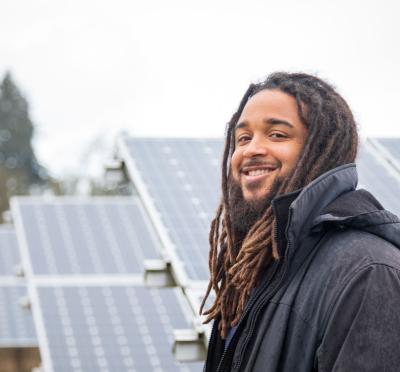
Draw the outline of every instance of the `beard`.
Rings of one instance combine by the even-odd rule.
[[[271,189],[264,197],[254,200],[244,200],[243,193],[240,184],[230,175],[228,181],[230,216],[231,223],[235,239],[235,243],[240,245],[251,228],[262,216],[271,204],[272,200],[276,197],[280,187],[283,183],[283,179],[278,177],[274,180]]]

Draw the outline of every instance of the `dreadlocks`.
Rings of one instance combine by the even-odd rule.
[[[242,99],[238,108],[227,125],[222,167],[222,199],[212,222],[209,237],[210,248],[209,259],[210,279],[207,291],[199,312],[207,316],[206,323],[220,316],[219,331],[224,339],[230,327],[236,325],[239,321],[252,289],[256,287],[262,272],[272,261],[280,259],[283,252],[279,252],[273,233],[276,223],[270,202],[266,207],[258,220],[254,223],[245,236],[240,239],[235,235],[231,219],[231,201],[229,184],[231,180],[230,160],[235,149],[234,130],[238,120],[249,98],[265,89],[277,89],[295,98],[300,119],[307,129],[307,138],[296,166],[292,173],[279,184],[274,196],[289,193],[303,187],[325,172],[338,166],[355,161],[358,144],[357,128],[352,113],[344,99],[336,92],[332,86],[316,77],[302,73],[283,73],[279,72],[270,75],[264,82],[250,85]],[[211,308],[203,312],[204,305],[212,289],[216,292],[216,299]]]

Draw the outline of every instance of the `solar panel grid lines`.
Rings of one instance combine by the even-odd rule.
[[[166,205],[168,214],[168,210],[172,210],[175,203],[175,201],[168,189],[168,183],[166,179],[163,183],[160,178],[159,182],[154,182],[153,186],[159,185],[160,188],[164,197],[163,199],[166,204],[163,205],[158,202],[158,209],[161,214],[161,218],[165,217],[166,214],[163,209]],[[173,226],[163,223],[168,227],[168,231],[170,235],[174,237],[175,243],[178,247],[185,243],[180,240],[181,235],[177,234],[176,235],[172,229],[179,228],[186,223],[186,219],[184,218],[183,214],[179,213],[172,216],[174,221]],[[150,164],[148,168],[153,169],[158,166],[161,164],[157,164],[157,160],[154,161],[153,157],[148,157]],[[190,259],[187,251],[179,252],[184,255],[184,262]],[[186,269],[190,277],[191,271],[191,267],[187,268]],[[189,244],[196,244],[195,240],[194,242],[191,234],[189,238],[193,240]],[[145,147],[140,150],[145,153],[148,151]],[[177,172],[178,176],[184,174],[183,173],[178,173]],[[171,172],[175,172],[174,167]],[[187,198],[183,198],[182,200],[187,200]],[[176,164],[172,161],[173,165]],[[162,190],[166,187],[165,191]],[[162,148],[158,148],[159,151]],[[174,157],[173,160],[177,160]],[[148,182],[146,186],[149,186]],[[143,195],[143,191],[141,194]],[[200,256],[200,260],[202,259]],[[138,178],[135,179],[138,180]],[[175,186],[178,187],[178,185]]]
[[[218,204],[219,192],[216,192],[216,187],[218,187],[220,182],[220,174],[221,172],[220,165],[222,157],[222,149],[223,145],[222,141],[218,140],[211,141],[206,139],[202,147],[199,149],[200,153],[193,152],[189,143],[184,143],[184,152],[190,161],[187,165],[183,164],[184,167],[188,167],[188,172],[193,173],[193,169],[199,168],[199,161],[203,156],[205,159],[204,163],[208,165],[210,172],[198,172],[194,173],[199,177],[199,182],[194,182],[194,186],[202,187],[194,193],[200,196],[203,195],[208,195],[205,197],[201,197],[200,201],[205,207],[210,218],[214,215],[217,204]],[[209,229],[209,222],[208,220],[205,227]]]
[[[143,263],[144,259],[159,259],[162,254],[161,245],[144,210],[136,197],[96,197],[88,199],[65,197],[56,197],[49,200],[25,197],[13,198],[12,206],[14,214],[21,220],[21,234],[25,235],[30,247],[28,260],[32,261],[32,271],[37,275],[49,275],[116,274],[120,275],[129,274],[136,274],[142,276],[144,268]]]
[[[77,216],[80,222],[82,230],[82,234],[84,237],[90,258],[89,257],[89,262],[93,263],[94,268],[94,272],[99,273],[104,273],[105,271],[99,255],[95,240],[93,231],[91,229],[90,224],[85,212],[81,206],[78,206],[76,210]]]
[[[69,228],[65,214],[60,206],[56,204],[55,209],[58,225],[60,229],[62,240],[65,245],[69,261],[73,272],[81,272],[81,269],[79,261],[74,249],[74,244],[71,238],[72,234]]]
[[[131,222],[128,214],[126,208],[120,208],[121,224],[126,232],[128,240],[134,249],[134,255],[136,259],[136,262],[143,262],[146,258],[142,250],[137,247],[141,246],[152,248],[147,246],[149,243],[144,240],[143,234],[135,234],[131,226]],[[150,235],[152,245],[155,247],[159,247],[158,249],[161,256],[163,255],[163,248],[160,244],[158,238],[155,233]],[[139,207],[137,212],[144,216],[147,215],[146,212],[141,203],[137,206]],[[135,219],[138,221],[141,221],[140,217]],[[137,230],[141,231],[141,227]]]
[[[174,360],[171,352],[173,339],[171,329],[187,327],[187,322],[178,301],[179,293],[173,289],[149,289],[142,286],[84,287],[86,286],[54,287],[38,287],[43,315],[53,325],[46,329],[54,369],[45,372],[60,371],[84,372],[99,371],[127,371],[176,371],[187,372],[202,371],[203,362],[180,364]]]
[[[56,260],[54,253],[52,249],[52,245],[48,233],[46,226],[45,219],[42,209],[35,208],[32,210],[33,214],[34,220],[38,221],[37,222],[39,234],[41,238],[43,250],[44,255],[43,256],[45,260],[50,274],[55,274],[59,271],[57,267]]]
[[[213,149],[207,142],[207,140],[202,140],[202,147],[197,146],[193,146],[187,141],[182,141],[179,148],[170,152],[176,156],[176,165],[181,169],[176,173],[184,179],[185,183],[182,191],[187,191],[187,196],[192,205],[197,211],[206,229],[209,229],[209,221],[202,217],[214,212],[215,207],[217,203],[217,195],[215,185],[218,185],[218,168],[215,169],[215,172],[196,172],[195,170],[202,167],[204,164],[209,168],[213,168],[215,164],[218,164],[216,157],[218,156]],[[211,208],[207,201],[212,200]],[[209,195],[205,199],[204,195]]]
[[[201,263],[203,267],[207,267],[207,263],[206,259],[207,255],[203,247],[208,246],[207,237],[210,220],[206,221],[201,216],[207,216],[204,194],[204,190],[199,190],[198,186],[202,184],[210,184],[209,180],[201,179],[204,174],[210,172],[194,172],[193,169],[202,168],[202,163],[208,164],[201,160],[201,154],[199,154],[199,149],[192,145],[188,147],[186,143],[182,141],[180,150],[178,147],[176,156],[184,160],[181,167],[188,176],[189,179],[185,182],[192,182],[188,193],[185,197],[186,205],[181,201],[182,213],[177,215],[180,217],[179,224],[172,224],[171,230],[178,225],[179,227],[172,231],[179,242],[180,240],[180,246],[187,248],[181,250],[181,254],[185,262],[190,262],[190,260]],[[194,277],[198,275],[198,271],[194,265],[188,265],[189,276]],[[169,190],[170,194],[173,195],[173,190]],[[195,249],[186,249],[191,246]],[[213,197],[215,193],[209,193]],[[194,154],[196,160],[192,159]]]
[[[117,244],[118,238],[115,231],[111,228],[112,222],[109,215],[103,206],[100,205],[98,209],[100,219],[102,223],[105,228],[105,233],[108,244],[110,246],[112,254],[116,264],[117,270],[120,273],[129,273],[129,268],[128,268],[123,256],[122,256]],[[132,245],[135,257],[137,262],[142,262],[145,258],[144,253],[136,248],[140,245],[138,244]],[[126,227],[128,238],[131,239],[133,234],[132,233],[132,227],[125,221],[124,227]],[[137,244],[139,239],[134,239]]]
[[[204,282],[208,277],[208,234],[210,223],[218,204],[220,168],[219,166],[223,142],[219,139],[164,139],[132,138],[121,141],[120,145],[122,149],[121,154],[127,164],[128,171],[142,199],[147,200],[146,207],[153,210],[152,214],[158,219],[157,229],[163,231],[170,243],[166,245],[168,250],[173,253],[173,267],[181,266],[186,275],[186,283],[192,283],[199,280]]]
[[[129,148],[125,142],[127,138],[119,137],[117,143],[118,151],[126,164],[132,181],[139,194],[142,201],[150,217],[165,250],[164,253],[165,258],[173,263],[173,270],[176,281],[183,287],[187,286],[189,279],[182,262],[177,253],[175,244],[173,243],[166,227],[162,221],[161,215],[155,206],[154,200],[150,195],[142,178],[141,177],[134,160],[130,155]]]

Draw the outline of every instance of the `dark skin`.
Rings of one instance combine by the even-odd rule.
[[[296,102],[294,98],[279,90],[262,90],[250,98],[246,104],[235,128],[235,148],[231,160],[232,177],[240,184],[245,201],[263,200],[268,194],[274,181],[277,177],[284,178],[291,173],[298,160],[306,139],[307,131],[299,116]]]

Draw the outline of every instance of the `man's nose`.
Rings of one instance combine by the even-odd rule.
[[[243,156],[246,157],[263,156],[267,155],[268,151],[268,149],[264,139],[255,136],[252,139],[246,146],[246,147],[243,152]]]

